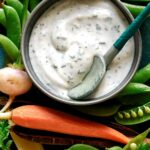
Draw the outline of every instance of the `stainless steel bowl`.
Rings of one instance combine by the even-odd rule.
[[[141,57],[142,48],[140,32],[138,31],[135,35],[134,37],[135,47],[134,59],[132,65],[128,74],[118,87],[114,89],[110,92],[100,97],[96,98],[88,98],[84,100],[74,100],[69,98],[65,99],[55,94],[42,83],[37,76],[32,67],[29,55],[29,42],[31,33],[34,26],[37,21],[42,14],[52,5],[56,2],[58,2],[58,0],[43,0],[32,13],[25,27],[22,38],[21,46],[21,50],[23,61],[24,64],[27,72],[36,86],[44,93],[50,97],[50,98],[59,102],[60,102],[72,105],[91,105],[99,103],[110,99],[113,97],[123,89],[129,82],[132,78],[136,71],[138,67]],[[128,22],[132,22],[133,18],[131,14],[122,4],[119,0],[112,0],[112,1],[122,12],[125,16],[127,18]]]

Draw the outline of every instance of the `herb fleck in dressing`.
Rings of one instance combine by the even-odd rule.
[[[52,89],[55,95],[59,95],[61,97],[69,99],[67,95],[69,89],[75,86],[81,82],[85,76],[89,71],[93,61],[93,57],[96,55],[104,55],[114,42],[125,29],[128,25],[128,22],[125,17],[115,5],[109,0],[91,0],[93,1],[85,0],[82,1],[78,0],[61,0],[53,6],[48,9],[39,19],[35,25],[32,32],[29,44],[29,53],[32,65],[34,70],[38,77],[48,88]],[[131,65],[133,61],[134,53],[134,43],[133,39],[130,39],[121,52],[117,56],[110,65],[102,82],[99,87],[91,97],[98,97],[108,93],[120,84],[129,72]]]

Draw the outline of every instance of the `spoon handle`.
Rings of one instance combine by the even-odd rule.
[[[150,3],[148,3],[148,4],[144,9],[136,18],[127,28],[121,35],[114,44],[113,44],[115,48],[119,51],[121,50],[126,43],[135,33],[139,28],[146,18],[150,13]]]

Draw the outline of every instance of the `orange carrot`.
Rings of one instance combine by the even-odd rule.
[[[126,144],[129,142],[129,138],[114,129],[100,123],[88,120],[63,112],[54,109],[41,106],[31,105],[25,105],[27,106],[23,106],[13,109],[11,115],[12,121],[16,124],[23,127],[48,131],[66,134],[73,135],[88,137],[101,138],[110,140]]]

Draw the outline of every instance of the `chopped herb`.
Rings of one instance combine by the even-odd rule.
[[[98,24],[96,24],[96,30],[100,31],[101,30],[101,26]]]
[[[51,66],[55,69],[59,68],[54,64]]]
[[[66,66],[67,65],[62,65],[61,68],[65,68]]]
[[[70,56],[71,59],[74,59],[76,57],[74,56]]]
[[[64,37],[57,36],[57,39],[59,39],[64,41],[68,38]]]
[[[105,45],[107,43],[105,42],[99,42],[100,45]]]
[[[83,71],[79,70],[78,73],[79,75],[85,73],[85,71]]]

